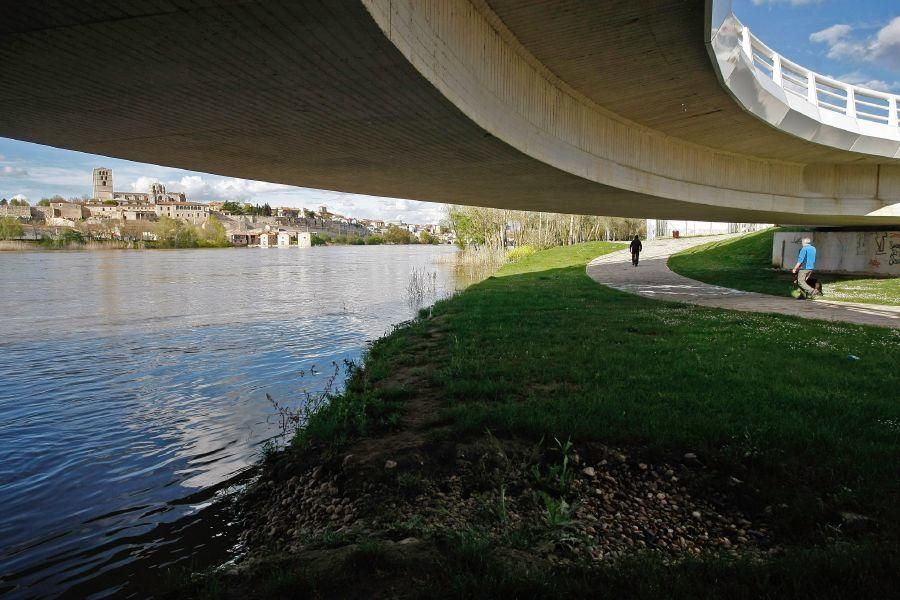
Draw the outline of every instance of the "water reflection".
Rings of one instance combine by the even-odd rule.
[[[438,260],[455,251],[447,247],[336,247],[305,250],[294,249],[16,253],[0,254],[0,303],[10,317],[0,321],[0,505],[4,512],[0,527],[0,588],[22,597],[51,595],[128,562],[171,546],[170,560],[189,560],[177,543],[180,536],[159,538],[167,526],[180,532],[209,526],[182,520],[209,502],[209,496],[190,496],[240,473],[258,456],[260,444],[278,432],[266,394],[288,402],[323,384],[332,362],[358,358],[367,343],[414,314],[406,293],[412,271],[437,273],[425,302],[449,293],[457,285],[451,262]]]

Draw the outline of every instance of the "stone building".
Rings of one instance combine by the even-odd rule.
[[[159,217],[164,216],[185,221],[189,221],[196,224],[205,223],[209,217],[209,207],[203,204],[183,201],[159,201],[154,203],[155,214]]]
[[[259,236],[259,245],[264,248],[275,247],[277,243],[277,234],[273,232],[262,232]]]
[[[82,205],[62,200],[54,200],[50,202],[51,215],[50,213],[48,218],[59,218],[74,221],[81,220],[84,216],[84,210]]]
[[[149,193],[133,192],[114,192],[112,170],[105,168],[94,168],[93,173],[93,198],[100,200],[116,200],[123,203],[154,204],[165,202],[186,202],[186,194],[179,192],[167,192],[163,184],[157,182],[152,184]]]
[[[31,207],[27,206],[0,205],[0,217],[12,217],[18,219],[30,219],[32,215]]]
[[[92,197],[101,200],[109,200],[113,199],[113,187],[112,170],[105,168],[93,168],[93,193]]]

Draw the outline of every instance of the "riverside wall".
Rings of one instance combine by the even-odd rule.
[[[775,232],[772,256],[772,265],[782,269],[792,269],[795,264],[804,236],[810,236],[817,249],[816,271],[850,273],[860,273],[891,276],[900,276],[900,230],[856,231],[852,230],[832,231],[809,230],[796,232]]]

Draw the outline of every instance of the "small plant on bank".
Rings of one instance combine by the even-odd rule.
[[[267,392],[266,397],[276,410],[275,415],[281,432],[278,436],[283,439],[293,436],[307,425],[311,417],[322,409],[329,401],[333,387],[340,373],[340,367],[337,362],[332,361],[333,373],[326,381],[322,390],[314,392],[304,391],[303,401],[295,407],[279,403]],[[345,366],[349,372],[353,367],[353,363],[346,362]],[[315,366],[310,369],[311,374],[315,375]],[[301,378],[306,375],[306,371],[300,371]],[[264,457],[266,452],[264,445]]]
[[[505,483],[500,486],[499,496],[496,509],[496,514],[499,521],[504,525],[508,523],[509,519],[506,497],[506,493],[507,489]]]
[[[432,298],[437,294],[437,273],[418,269],[412,271],[407,288],[407,299],[410,306],[416,308],[421,307],[427,299]]]
[[[561,456],[559,463],[550,465],[547,469],[546,473],[542,471],[540,463],[532,466],[532,474],[536,482],[540,485],[556,491],[563,494],[568,492],[574,477],[574,473],[569,466],[571,453],[573,445],[569,438],[565,442],[561,442],[558,438],[554,438],[557,448],[560,452]]]
[[[545,492],[539,492],[543,501],[545,511],[544,516],[545,522],[548,527],[553,530],[560,530],[565,528],[571,524],[575,506],[570,504],[563,498],[555,498]]]

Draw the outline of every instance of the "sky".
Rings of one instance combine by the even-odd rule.
[[[67,198],[91,194],[92,169],[99,166],[113,168],[115,191],[147,191],[150,182],[161,181],[170,191],[184,191],[189,199],[198,201],[233,200],[276,206],[316,208],[324,204],[333,212],[359,218],[373,218],[422,224],[439,222],[444,214],[440,204],[357,195],[226,177],[93,155],[0,138],[0,198],[23,197],[32,202],[58,194]],[[795,62],[824,75],[871,88],[900,93],[900,0],[733,0],[733,9],[738,18],[771,48]]]
[[[900,93],[900,0],[733,0],[733,12],[760,39],[771,48],[792,61],[818,73],[850,83],[879,90]]]

